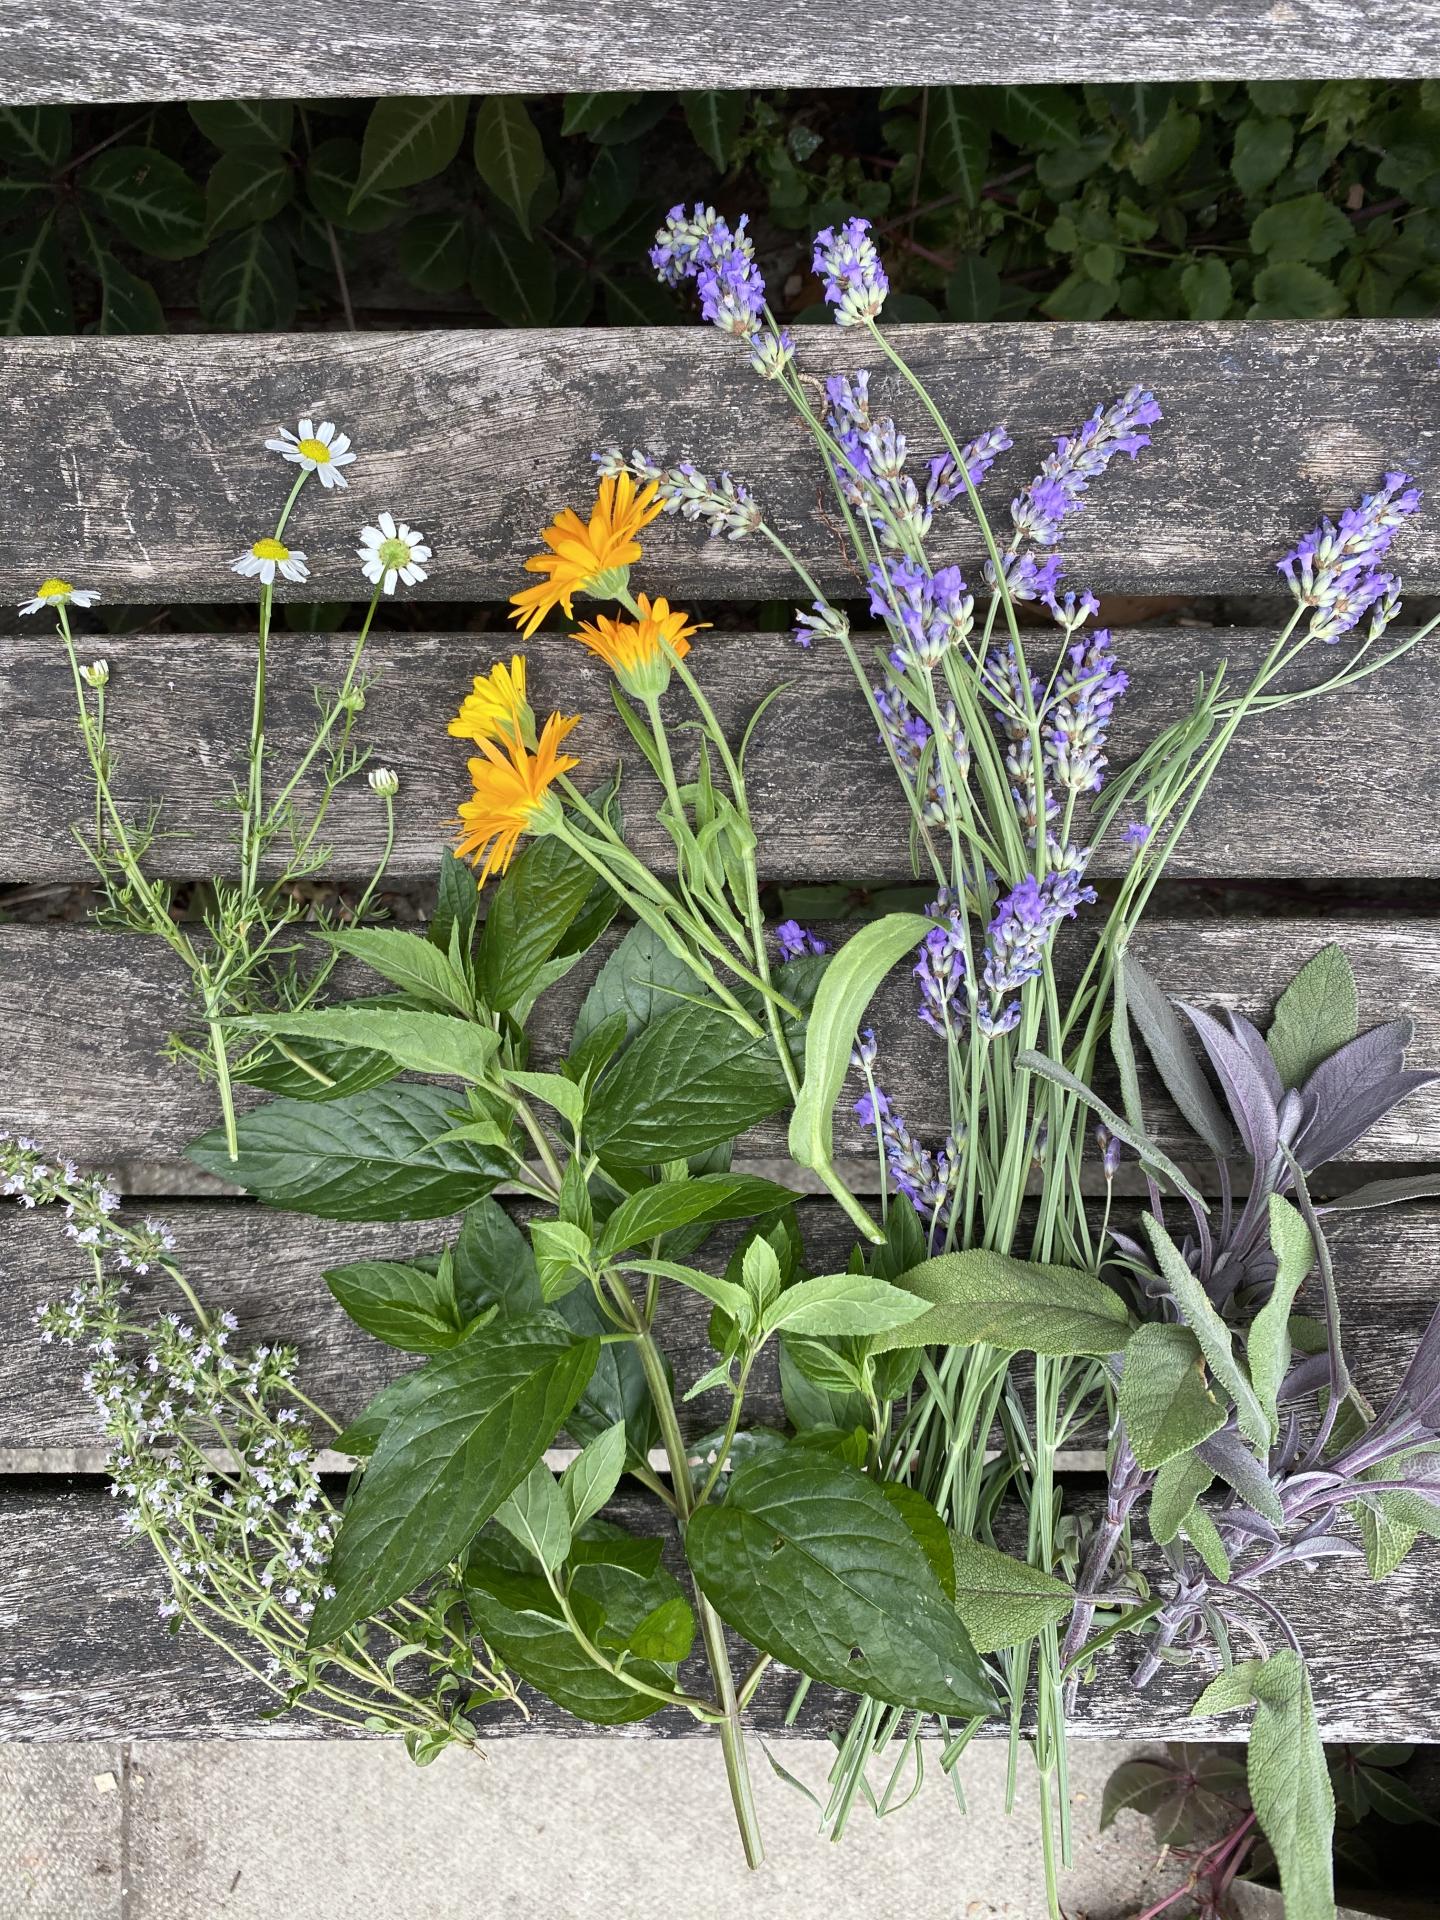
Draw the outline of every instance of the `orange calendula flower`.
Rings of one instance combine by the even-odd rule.
[[[580,717],[551,713],[532,754],[519,739],[477,740],[481,755],[468,761],[474,792],[458,809],[462,830],[455,852],[479,868],[481,886],[490,876],[507,870],[522,834],[546,828],[546,815],[558,814],[559,802],[548,792],[557,777],[579,764],[577,757],[559,753],[558,748],[576,726]]]
[[[636,598],[641,620],[633,622],[602,615],[577,627],[574,637],[610,667],[626,691],[639,698],[658,698],[668,687],[673,658],[684,658],[690,651],[689,636],[711,623],[691,623],[684,611],[672,610],[663,596],[652,601],[643,593]]]
[[[511,595],[512,617],[528,638],[557,604],[573,618],[573,594],[599,587],[603,593],[617,575],[622,586],[629,566],[642,555],[637,534],[663,510],[656,498],[657,482],[650,482],[638,493],[629,474],[601,478],[597,498],[587,523],[572,509],[564,509],[540,536],[552,551],[527,558],[525,570],[547,576],[543,583]]]
[[[451,736],[475,741],[516,739],[534,741],[533,719],[526,701],[526,661],[523,655],[515,654],[508,665],[497,661],[488,674],[475,676],[471,692],[464,697],[458,713],[449,723],[447,730]]]

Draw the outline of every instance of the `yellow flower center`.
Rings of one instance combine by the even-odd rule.
[[[300,454],[320,464],[329,464],[331,457],[330,448],[319,439],[307,437],[298,440],[297,449]]]
[[[251,550],[254,557],[261,560],[284,561],[290,557],[290,550],[282,542],[270,537],[265,537],[255,542]]]
[[[39,587],[38,596],[41,600],[52,601],[63,598],[71,594],[73,589],[70,583],[58,578],[49,578]]]
[[[378,557],[382,566],[387,569],[401,569],[411,563],[411,548],[408,542],[398,537],[391,537],[382,541],[378,551]]]

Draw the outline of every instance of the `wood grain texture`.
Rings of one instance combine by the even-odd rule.
[[[810,444],[783,396],[759,382],[725,338],[696,324],[670,329],[16,340],[0,343],[0,457],[10,509],[0,526],[0,598],[18,601],[52,570],[124,602],[251,599],[227,563],[274,523],[290,471],[262,443],[281,424],[313,410],[342,421],[357,441],[348,494],[304,497],[292,527],[315,572],[299,597],[353,599],[362,588],[352,551],[357,528],[385,507],[406,515],[432,538],[436,559],[426,594],[453,600],[506,597],[522,580],[521,563],[557,507],[589,496],[592,449],[616,441],[734,471],[831,588],[856,585],[814,512],[819,475]],[[1150,453],[1111,469],[1069,542],[1075,583],[1106,592],[1275,592],[1274,560],[1326,509],[1338,509],[1396,465],[1433,482],[1440,417],[1440,321],[933,326],[895,328],[893,337],[931,387],[961,439],[1002,419],[1016,440],[988,489],[997,514],[1034,469],[1047,441],[1138,381],[1154,387],[1167,413]],[[788,568],[760,542],[703,541],[692,527],[668,521],[652,533],[639,584],[658,592],[752,597],[795,590]],[[800,366],[814,376],[881,361],[872,344],[825,327],[800,329]],[[1440,527],[1433,512],[1407,533],[1396,557],[1413,589],[1440,586]],[[898,410],[917,458],[937,449],[896,374],[876,372],[875,399]],[[955,522],[956,555],[973,565],[979,545]]]
[[[219,1118],[213,1092],[156,1057],[167,1033],[186,1013],[175,961],[151,941],[62,926],[0,926],[0,1121],[86,1163],[105,1165],[120,1159],[183,1164],[183,1146]],[[1366,1023],[1406,1013],[1416,1021],[1412,1064],[1440,1064],[1440,924],[1418,920],[1377,923],[1237,919],[1224,921],[1156,921],[1137,935],[1133,948],[1167,992],[1205,1004],[1236,1005],[1262,1020],[1299,966],[1329,940],[1340,939],[1354,964]],[[879,1073],[892,1099],[921,1139],[942,1136],[949,1122],[940,1042],[915,1018],[913,982],[903,966],[891,975],[873,1004],[874,1026],[887,1039]],[[1440,1082],[1415,1093],[1366,1138],[1354,1158],[1384,1163],[1440,1160]],[[601,948],[547,995],[532,1023],[535,1064],[553,1063],[563,1052],[576,1007]],[[850,1111],[858,1083],[837,1109],[836,1143],[842,1155],[874,1153]],[[745,1150],[761,1156],[784,1151],[784,1130],[769,1122],[746,1137]],[[1180,1147],[1187,1143],[1156,1113],[1156,1136]],[[1075,936],[1061,950],[1063,968],[1073,968],[1083,948]],[[336,975],[336,993],[360,986],[360,974]],[[258,1096],[237,1088],[237,1105],[254,1105]]]
[[[326,1269],[368,1258],[400,1259],[438,1250],[453,1238],[458,1222],[380,1226],[294,1220],[243,1204],[181,1202],[162,1209],[175,1232],[184,1271],[211,1311],[232,1310],[240,1321],[236,1341],[290,1344],[300,1349],[300,1381],[309,1397],[338,1420],[353,1418],[380,1388],[419,1362],[362,1334],[342,1312],[323,1282]],[[63,1238],[57,1217],[0,1210],[0,1449],[93,1447],[101,1441],[81,1380],[88,1361],[83,1351],[36,1341],[33,1315],[42,1302],[65,1295],[81,1276],[73,1247]],[[1440,1294],[1440,1205],[1419,1203],[1386,1216],[1337,1215],[1331,1237],[1346,1340],[1359,1385],[1378,1404],[1394,1389]],[[673,1286],[666,1295],[659,1333],[683,1390],[715,1362],[707,1339],[708,1305]],[[813,1272],[842,1271],[856,1236],[832,1202],[802,1201],[799,1216],[809,1266]],[[785,1424],[774,1354],[767,1350],[747,1399],[746,1424]],[[713,1432],[728,1412],[727,1396],[713,1391],[681,1405],[682,1418],[691,1437]],[[174,1303],[168,1282],[138,1278],[131,1283],[134,1308],[146,1319]],[[698,1263],[720,1271],[742,1228],[722,1227]],[[1307,1296],[1303,1310],[1319,1310]]]
[[[171,1637],[155,1614],[161,1586],[143,1545],[122,1537],[114,1504],[94,1483],[59,1488],[0,1481],[0,1527],[7,1542],[0,1578],[0,1737],[41,1740],[142,1737],[332,1738],[338,1729],[297,1714],[265,1723],[255,1717],[270,1701],[262,1688],[193,1630]],[[1440,1739],[1440,1546],[1423,1540],[1403,1567],[1377,1588],[1361,1563],[1326,1561],[1320,1574],[1287,1574],[1266,1585],[1265,1594],[1286,1609],[1307,1652],[1323,1736],[1336,1741]],[[1209,1670],[1203,1665],[1163,1675],[1139,1697],[1128,1686],[1128,1654],[1114,1651],[1104,1661],[1098,1683],[1083,1696],[1071,1731],[1082,1737],[1194,1738],[1188,1710]],[[579,1736],[596,1734],[526,1689],[534,1720],[496,1711],[486,1730],[497,1739],[522,1736],[529,1728]],[[747,1718],[767,1738],[785,1734],[782,1719],[795,1685],[792,1673],[771,1669]],[[847,1724],[850,1707],[842,1696],[816,1686],[790,1734],[814,1738]],[[687,1716],[668,1713],[604,1737],[686,1736],[704,1732]],[[638,1531],[654,1531],[660,1510],[653,1501],[623,1500],[611,1511]],[[1246,1736],[1239,1716],[1223,1728],[1227,1740]]]
[[[1440,837],[1416,832],[1440,784],[1440,743],[1415,715],[1440,709],[1440,647],[1426,646],[1346,692],[1252,719],[1236,741],[1169,864],[1170,875],[1392,877],[1440,874]],[[730,736],[737,739],[764,690],[791,682],[758,725],[746,764],[763,876],[785,884],[857,879],[911,882],[907,810],[845,658],[835,647],[802,653],[774,633],[703,636],[693,662]],[[117,792],[127,819],[142,820],[162,802],[165,839],[150,856],[150,870],[179,879],[231,868],[235,817],[218,806],[245,762],[254,639],[229,635],[95,637],[112,667],[107,702]],[[393,877],[430,878],[468,784],[465,746],[444,731],[473,675],[508,653],[505,635],[381,635],[368,652],[377,677],[357,732],[401,778]],[[0,710],[6,715],[6,751],[0,758],[0,876],[31,881],[87,880],[92,872],[69,827],[92,805],[67,662],[48,632],[0,636]],[[673,872],[673,849],[654,817],[661,796],[613,708],[608,674],[568,637],[548,633],[528,645],[532,701],[581,713],[582,781],[627,768],[625,817],[634,849],[653,866]],[[1117,710],[1109,757],[1118,770],[1188,707],[1197,675],[1228,657],[1237,686],[1260,664],[1273,632],[1158,626],[1116,636],[1132,686]],[[273,645],[268,681],[272,792],[314,737],[314,688],[340,685],[354,638],[283,634]],[[383,844],[383,811],[362,780],[341,792],[327,819],[333,878],[368,876]],[[1314,684],[1334,669],[1334,654],[1320,647],[1291,670],[1289,684]],[[1101,847],[1093,871],[1118,872],[1130,857],[1119,844]],[[666,704],[672,724],[690,712],[678,688]],[[694,756],[677,725],[676,754],[684,776]],[[1033,658],[1049,671],[1049,638],[1037,635]]]
[[[837,86],[1090,80],[1427,75],[1440,68],[1440,30],[1423,0],[1285,0],[1254,6],[1243,0],[1131,0],[1116,9],[1095,0],[948,3],[917,0],[883,37],[839,0],[818,7],[793,0],[745,16],[720,15],[696,1],[645,0],[596,13],[576,5],[503,7],[495,0],[410,0],[390,9],[368,0],[339,14],[323,0],[194,0],[182,10],[155,0],[0,0],[0,56],[5,62],[7,96],[19,101],[140,101],[280,95],[284,97],[645,88]]]

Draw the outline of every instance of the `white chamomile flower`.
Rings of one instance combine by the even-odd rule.
[[[101,597],[96,590],[78,589],[62,579],[49,578],[41,584],[35,597],[20,606],[18,610],[21,615],[33,614],[47,607],[57,608],[66,604],[88,609]]]
[[[80,664],[79,671],[82,681],[92,689],[99,689],[108,684],[110,673],[108,660],[101,658],[89,664]]]
[[[378,516],[378,525],[363,527],[357,555],[362,559],[364,578],[393,595],[398,579],[410,586],[427,578],[427,571],[421,563],[431,559],[431,549],[424,541],[424,535],[402,522],[397,525],[392,515],[385,511]]]
[[[378,767],[371,770],[367,777],[370,788],[382,797],[392,797],[399,792],[399,777],[394,769],[386,767]]]
[[[255,542],[250,549],[231,563],[231,570],[245,577],[258,576],[263,586],[272,586],[278,572],[285,578],[298,584],[309,578],[306,557],[302,551],[290,549],[274,537],[265,537]]]
[[[265,441],[266,448],[301,466],[303,470],[317,472],[324,488],[346,487],[348,483],[340,469],[355,461],[348,434],[337,433],[334,422],[322,421],[317,428],[311,418],[301,418],[296,434],[285,428],[280,429],[280,438]]]

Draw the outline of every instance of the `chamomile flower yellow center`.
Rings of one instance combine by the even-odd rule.
[[[313,437],[304,437],[297,441],[296,446],[299,453],[312,460],[318,465],[328,465],[331,459],[331,449],[325,442]]]
[[[377,550],[377,556],[384,569],[398,569],[410,563],[412,551],[410,542],[397,536],[383,539]]]
[[[38,589],[37,598],[46,601],[53,601],[63,599],[71,595],[74,590],[70,582],[57,578],[48,578]]]
[[[283,543],[272,537],[264,537],[254,543],[251,550],[254,557],[259,560],[284,561],[290,559],[290,550]]]

